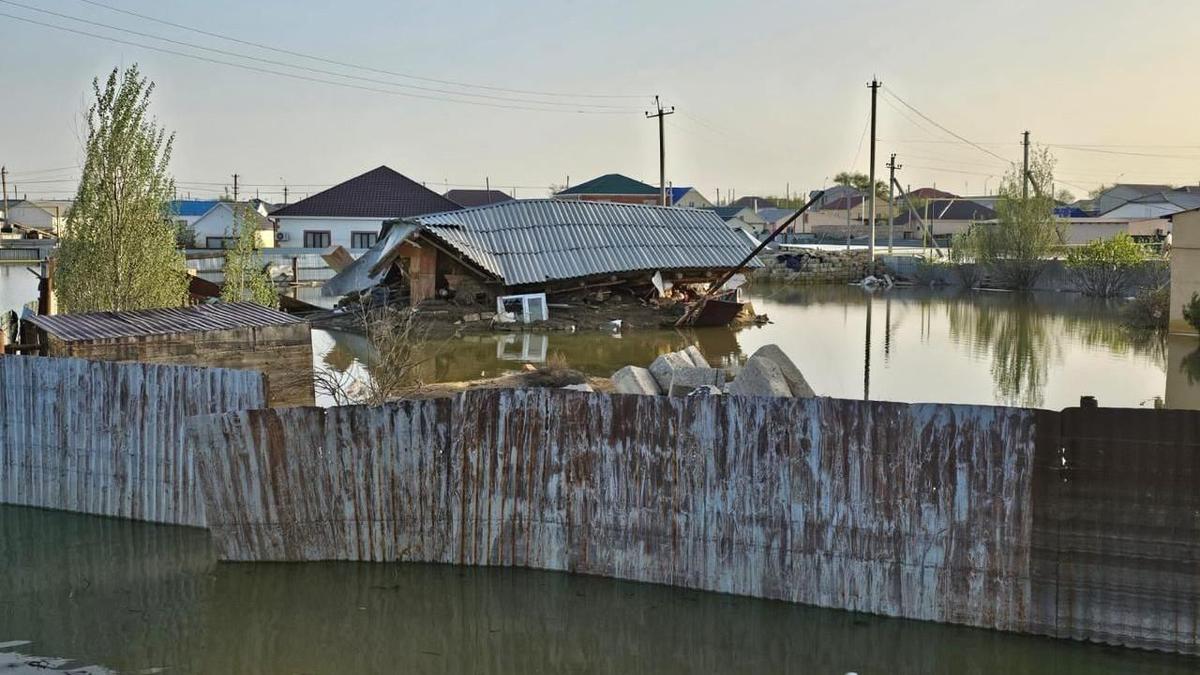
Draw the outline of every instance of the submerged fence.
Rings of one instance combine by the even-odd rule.
[[[203,526],[205,522],[192,455],[183,446],[184,420],[189,417],[264,406],[264,380],[260,372],[137,363],[117,363],[68,358],[0,356],[0,503],[23,505],[175,524]]]
[[[454,399],[407,402],[378,407],[306,408],[248,411],[192,420],[188,437],[196,452],[210,526],[223,559],[416,561],[533,567],[653,582],[897,616],[1194,653],[1200,652],[1197,623],[1200,611],[1200,414],[1113,410],[1050,412],[977,406],[917,405],[825,399],[666,398],[530,390],[467,392]]]

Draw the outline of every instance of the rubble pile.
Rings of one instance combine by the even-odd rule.
[[[776,344],[761,347],[746,362],[732,381],[726,382],[726,374],[723,369],[711,367],[701,352],[694,345],[682,350],[661,355],[647,368],[631,365],[618,370],[611,378],[614,392],[643,395],[666,395],[678,397],[702,395],[766,396],[777,397],[815,397],[816,395],[799,369]]]
[[[885,264],[878,260],[871,266],[868,251],[836,251],[816,249],[792,249],[785,252],[775,252],[758,257],[765,265],[755,273],[756,278],[802,283],[839,283],[859,280],[867,276],[882,277],[890,272]]]

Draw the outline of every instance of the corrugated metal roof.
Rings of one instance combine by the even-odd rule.
[[[423,227],[423,235],[434,236],[510,286],[621,272],[707,268],[728,268],[739,264],[754,248],[745,236],[723,222],[711,210],[585,201],[547,199],[518,201],[405,219]]]
[[[54,336],[68,342],[129,337],[170,334],[302,323],[302,319],[250,302],[223,303],[219,302],[189,307],[54,315],[29,317],[29,321]]]
[[[219,203],[219,200],[173,200],[168,204],[168,209],[171,214],[183,217],[191,217],[202,216]]]
[[[371,248],[322,286],[321,294],[326,297],[339,297],[369,289],[378,283],[380,278],[386,270],[376,269],[381,261],[386,261],[396,247],[412,236],[420,227],[415,224],[390,221],[384,226],[388,230]]]

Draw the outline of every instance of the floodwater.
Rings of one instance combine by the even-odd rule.
[[[1078,405],[1081,396],[1095,396],[1102,406],[1200,408],[1200,356],[1197,339],[1138,333],[1124,328],[1119,314],[1126,301],[1098,301],[1067,293],[1012,293],[904,288],[871,293],[857,287],[756,285],[749,293],[757,311],[769,315],[773,324],[737,330],[630,330],[620,334],[514,333],[468,337],[435,345],[420,375],[425,382],[457,381],[496,375],[557,357],[589,375],[607,376],[627,364],[647,366],[658,354],[696,343],[712,363],[733,371],[762,344],[776,343],[796,362],[818,395],[879,400],[1011,405],[1057,409]],[[362,377],[369,372],[370,348],[360,336],[318,330],[313,337],[317,366]]]
[[[1176,656],[874,616],[660,586],[537,571],[421,564],[306,563],[216,563],[205,531],[0,505],[0,672],[46,673],[45,665],[86,673],[736,673],[1052,673],[1194,673],[1198,661]]]

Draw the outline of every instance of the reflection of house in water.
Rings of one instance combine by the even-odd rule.
[[[500,337],[496,343],[496,358],[502,360],[541,363],[546,361],[549,340],[546,334],[525,332],[520,334],[512,333]]]

